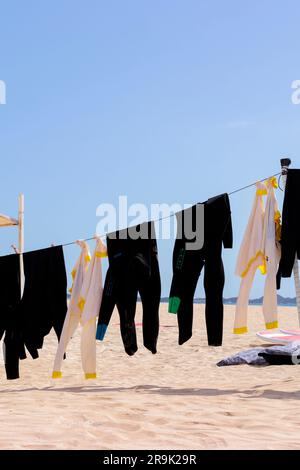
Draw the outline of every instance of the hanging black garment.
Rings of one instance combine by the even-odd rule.
[[[0,340],[5,332],[3,345],[4,359],[7,379],[15,379],[19,378],[19,358],[22,350],[22,346],[20,326],[20,321],[17,308],[20,301],[20,259],[17,254],[0,257]]]
[[[20,271],[19,256],[14,254],[12,255],[4,256],[0,257],[0,339],[1,339],[8,325],[9,319],[13,316],[12,313],[14,312],[17,305],[20,300]]]
[[[25,345],[33,358],[38,358],[38,349],[42,348],[44,338],[53,327],[59,340],[67,309],[66,295],[67,283],[63,251],[61,246],[49,248],[25,253],[23,257],[24,264],[25,284],[22,299],[20,299],[20,274],[19,255],[11,255],[4,257],[0,257],[0,339],[5,331],[4,344],[4,356],[7,379],[19,379],[19,360],[26,358]]]
[[[208,345],[217,346],[222,345],[223,329],[223,290],[225,278],[222,257],[222,243],[225,248],[232,248],[233,243],[231,213],[228,194],[222,194],[206,201],[202,206],[204,212],[201,220],[199,213],[200,205],[198,204],[177,214],[177,235],[173,255],[173,277],[170,291],[169,306],[169,312],[177,314],[179,333],[179,344],[183,344],[191,338],[193,321],[193,300],[199,276],[204,266],[204,286],[206,298],[205,315],[208,341]],[[191,242],[188,225],[192,222],[192,230],[200,240],[204,224],[204,235],[203,246],[197,250],[187,247]]]
[[[24,263],[25,284],[24,291],[20,305],[20,315],[22,323],[22,331],[24,344],[33,358],[38,357],[38,349],[42,349],[44,338],[53,327],[59,341],[67,310],[67,280],[64,257],[62,246],[56,246],[49,248],[28,252],[23,255]]]
[[[287,278],[291,276],[296,256],[300,260],[300,169],[289,169],[287,175],[282,214],[281,243],[281,258],[277,275],[277,287],[280,288],[280,283],[281,277]]]
[[[120,329],[125,351],[128,355],[132,355],[138,350],[135,323],[136,303],[139,292],[143,309],[143,345],[154,354],[157,352],[157,342],[159,330],[159,309],[161,290],[161,285],[154,225],[153,221],[134,227],[116,232],[107,236],[107,248],[109,263],[109,268],[106,276],[98,321],[97,334],[97,339],[103,340],[115,306],[116,304],[120,318]],[[135,237],[140,233],[142,237]]]

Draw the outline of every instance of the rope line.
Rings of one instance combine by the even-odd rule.
[[[227,194],[229,195],[229,196],[239,192],[243,190],[253,186],[258,182],[263,182],[269,179],[270,178],[275,177],[281,175],[281,172],[278,173],[273,175],[272,175],[266,178],[264,178],[248,185],[233,191]]]
[[[269,178],[276,177],[282,174],[280,172],[265,178],[259,180],[253,183],[247,185],[228,193],[228,196],[230,196],[249,188],[256,185],[257,182],[263,182],[269,179]],[[147,221],[150,222],[159,222],[159,221],[173,217],[176,215],[176,212],[173,213],[153,220]],[[77,240],[66,243],[62,243],[56,246],[60,246],[64,247],[76,244],[78,240],[77,238]],[[86,238],[82,239],[78,239],[81,241],[90,241],[95,239],[96,237],[94,236]],[[106,236],[109,233],[105,233],[98,236],[97,234],[97,238],[101,238]],[[32,251],[36,251],[34,250],[29,250]]]
[[[256,185],[257,182],[263,182],[269,179],[269,178],[276,177],[282,174],[279,172],[270,176],[259,180],[253,183],[247,185],[228,193],[228,196],[230,196],[237,193]],[[158,222],[165,219],[173,217],[177,214],[176,213],[172,213],[172,214],[152,220],[152,222]],[[64,247],[69,246],[77,243],[75,242],[77,241],[73,241],[63,244],[60,245]],[[95,239],[95,237],[88,237],[90,238],[80,239],[83,241],[90,241]],[[100,235],[97,237],[101,238],[107,235],[107,233],[105,233]]]

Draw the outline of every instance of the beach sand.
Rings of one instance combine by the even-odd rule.
[[[0,449],[300,449],[300,435],[298,430],[300,422],[300,366],[286,366],[254,367],[244,365],[220,368],[215,365],[219,360],[238,351],[264,344],[255,336],[255,332],[264,328],[260,305],[249,307],[249,334],[236,336],[231,333],[234,314],[234,306],[225,306],[224,346],[217,348],[207,347],[203,305],[194,305],[194,333],[192,339],[183,346],[177,344],[177,316],[167,313],[167,304],[161,304],[161,327],[157,355],[153,355],[142,346],[141,327],[137,327],[140,348],[134,357],[128,357],[124,352],[120,337],[117,313],[113,317],[104,343],[97,342],[98,379],[84,381],[80,359],[80,337],[77,331],[68,349],[68,356],[63,365],[63,379],[52,380],[51,375],[57,344],[55,335],[51,333],[47,338],[39,359],[33,360],[29,357],[21,363],[21,380],[6,381],[4,369],[1,367],[0,392]],[[280,326],[298,328],[296,308],[280,308]],[[141,321],[141,307],[139,303],[137,321]]]

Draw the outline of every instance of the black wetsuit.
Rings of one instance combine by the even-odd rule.
[[[20,289],[20,259],[18,254],[11,255],[0,257],[0,340],[4,334],[3,348],[4,352],[4,359],[7,379],[12,379],[19,378],[19,362],[20,352],[22,348],[20,325],[20,319],[18,316],[18,306],[21,294]]]
[[[53,327],[59,340],[67,309],[67,282],[63,251],[61,246],[23,253],[25,284],[22,298],[20,301],[20,274],[19,255],[11,255],[0,258],[0,339],[5,330],[4,345],[4,355],[7,379],[19,379],[19,359],[26,359],[26,353],[25,346],[33,358],[39,357],[38,349],[42,349],[44,338]]]
[[[59,341],[67,310],[67,281],[64,257],[62,246],[56,246],[49,248],[28,252],[23,255],[24,263],[25,284],[24,291],[20,305],[20,312],[22,319],[22,328],[24,343],[30,354],[34,357],[38,356],[37,350],[42,348],[44,339],[53,327]]]
[[[283,206],[281,236],[281,258],[277,275],[277,287],[280,288],[280,283],[281,277],[287,278],[291,276],[296,256],[300,260],[300,180],[300,169],[288,169]]]
[[[196,223],[196,214],[199,204],[177,214],[177,237],[174,248],[173,257],[173,276],[169,301],[169,312],[177,314],[179,330],[179,344],[183,344],[191,338],[193,321],[193,300],[199,276],[204,266],[204,286],[206,297],[205,312],[208,344],[214,346],[222,345],[223,327],[223,303],[224,271],[222,259],[222,244],[227,248],[232,248],[232,228],[230,204],[228,194],[223,194],[210,199],[204,203],[204,243],[201,249],[187,249],[187,243],[192,242],[185,236],[188,232],[185,221],[191,219],[193,223],[193,230],[198,234],[203,228],[203,224]]]
[[[155,355],[159,330],[159,309],[161,290],[160,274],[157,256],[157,246],[155,236],[154,224],[150,222],[135,227],[116,232],[107,236],[107,247],[109,266],[105,281],[103,294],[98,321],[97,334],[97,339],[103,340],[115,306],[116,305],[119,313],[121,334],[125,350],[128,355],[132,355],[138,350],[134,318],[135,319],[137,297],[139,292],[143,309],[143,345]],[[148,234],[147,238],[132,239],[130,233],[134,231]]]

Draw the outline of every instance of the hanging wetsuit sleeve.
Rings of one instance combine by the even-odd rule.
[[[116,280],[115,276],[111,267],[109,267],[106,275],[103,292],[101,304],[99,313],[97,329],[96,334],[96,339],[102,341],[104,339],[106,332],[108,326],[116,303],[116,285],[115,287]]]
[[[282,216],[281,241],[281,258],[277,278],[277,287],[279,287],[281,277],[288,278],[286,277],[291,277],[296,256],[300,259],[300,220],[299,216],[300,194],[300,169],[290,169],[288,172],[287,177],[284,198]]]
[[[19,372],[20,344],[17,332],[10,328],[6,330],[6,334],[3,343],[3,349],[4,359],[6,374],[7,379],[10,380],[19,379]]]
[[[187,254],[185,236],[184,226],[185,214],[186,210],[176,214],[177,222],[177,234],[173,254],[173,275],[169,298],[169,305],[168,309],[169,313],[177,314],[180,305],[184,294],[185,283],[184,268],[185,261]]]
[[[173,275],[169,298],[169,305],[168,309],[169,313],[177,314],[182,298],[182,292],[184,284],[184,274],[183,270],[184,260],[186,255],[185,244],[183,240],[176,239],[175,243],[173,255]]]
[[[231,214],[230,203],[229,198],[227,194],[225,194],[224,197],[224,203],[226,206],[225,214],[226,213],[227,220],[224,233],[223,236],[223,244],[224,248],[232,248],[233,246],[233,232]]]
[[[57,246],[59,247],[55,247],[55,251],[53,256],[52,273],[51,273],[55,281],[55,283],[53,279],[52,295],[53,301],[53,327],[59,342],[64,324],[66,316],[67,310],[67,275],[66,270],[63,250],[62,246]]]

